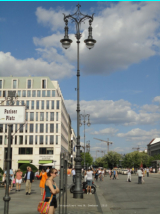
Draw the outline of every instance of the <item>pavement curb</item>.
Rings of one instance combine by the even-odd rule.
[[[112,214],[112,213],[109,206],[106,201],[101,190],[99,189],[101,188],[96,188],[96,192],[95,196],[96,200],[97,203],[101,213],[103,214],[107,213],[108,214]]]

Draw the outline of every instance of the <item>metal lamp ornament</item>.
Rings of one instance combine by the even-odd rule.
[[[75,23],[76,27],[76,32],[75,36],[77,40],[77,85],[77,130],[77,143],[76,148],[77,146],[76,154],[75,163],[76,161],[75,168],[76,173],[75,184],[75,188],[73,194],[73,198],[83,198],[83,194],[81,182],[81,168],[82,170],[81,162],[82,160],[80,152],[80,137],[79,118],[80,111],[79,94],[79,79],[80,75],[79,62],[79,45],[81,36],[80,29],[81,23],[88,19],[89,19],[89,26],[88,30],[89,34],[88,39],[85,40],[86,45],[89,49],[93,48],[95,43],[96,43],[96,40],[93,39],[92,34],[92,27],[91,27],[93,20],[93,15],[95,14],[92,14],[92,16],[82,14],[80,10],[81,5],[78,4],[77,7],[77,11],[72,15],[68,15],[62,14],[64,15],[65,29],[64,27],[65,33],[64,38],[59,41],[62,43],[62,48],[68,49],[70,46],[72,42],[68,35],[68,20],[70,20]]]

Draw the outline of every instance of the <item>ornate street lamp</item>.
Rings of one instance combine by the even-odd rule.
[[[85,112],[84,110],[84,114],[80,114],[80,127],[83,123],[84,127],[84,169],[86,169],[85,156],[85,151],[86,147],[85,142],[85,129],[86,119],[88,116],[88,120],[87,124],[88,128],[91,124],[90,121],[90,115],[89,114],[85,114]],[[83,118],[82,124],[81,122],[81,118]]]
[[[79,62],[79,45],[81,36],[80,29],[81,23],[85,21],[87,19],[89,19],[89,34],[88,39],[85,40],[86,46],[90,49],[94,47],[94,45],[96,42],[97,41],[92,38],[92,29],[91,25],[93,21],[93,15],[95,14],[92,14],[92,16],[82,14],[80,10],[80,6],[81,7],[78,3],[77,7],[77,11],[72,15],[67,15],[67,17],[64,13],[65,30],[65,34],[64,39],[60,40],[60,41],[65,49],[68,49],[70,46],[72,42],[68,35],[68,21],[69,19],[76,24],[76,32],[75,36],[77,40],[77,111],[77,143],[76,147],[77,147],[75,162],[76,162],[75,166],[76,174],[75,182],[75,186],[73,194],[73,198],[83,198],[83,194],[81,182],[81,170],[82,168],[81,163],[82,159],[80,153],[80,140],[79,117],[80,110],[79,97],[79,79],[80,75]]]

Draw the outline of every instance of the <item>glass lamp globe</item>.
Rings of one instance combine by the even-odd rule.
[[[61,39],[60,42],[62,43],[62,47],[65,49],[68,49],[70,46],[72,42],[72,40],[70,39]]]
[[[96,43],[96,40],[92,39],[87,39],[83,41],[85,42],[88,49],[92,49],[93,48],[95,43]]]

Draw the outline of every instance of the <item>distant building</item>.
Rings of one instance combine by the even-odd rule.
[[[8,95],[8,91],[16,91],[18,98],[15,105],[26,105],[26,124],[14,124],[12,127],[12,134],[11,155],[12,161],[10,167],[15,170],[19,168],[21,164],[26,163],[32,163],[38,166],[38,164],[55,163],[56,168],[59,169],[60,165],[60,153],[64,152],[68,153],[68,148],[71,153],[71,146],[67,145],[71,143],[71,120],[65,106],[64,99],[61,92],[59,85],[57,81],[52,81],[47,77],[11,77],[0,77],[0,103],[4,101],[2,105],[9,105],[9,104],[6,98]],[[4,169],[6,166],[7,153],[8,135],[8,127],[0,120],[0,167]]]
[[[146,146],[148,147],[147,151],[148,149],[148,153],[151,157],[152,156],[159,154],[160,154],[160,138],[156,138],[152,139],[152,141]]]

